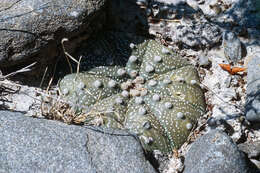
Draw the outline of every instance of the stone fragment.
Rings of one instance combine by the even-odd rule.
[[[246,119],[254,123],[260,123],[260,74],[260,57],[257,53],[251,60],[248,64],[247,84],[247,88],[246,93],[247,94],[245,110],[246,110]]]
[[[147,160],[146,160],[141,146],[134,136],[122,131],[96,128],[98,129],[64,124],[64,123],[42,119],[31,118],[19,113],[4,111],[0,111],[0,172],[8,172],[12,173],[19,172],[43,172],[71,172],[104,173],[111,172],[123,173],[127,172],[132,173],[157,173]]]
[[[234,144],[229,136],[223,132],[219,130],[211,130],[210,132],[197,139],[192,145],[190,149],[186,155],[184,164],[185,166],[184,173],[214,173],[218,172],[225,173],[247,173],[250,171],[250,167],[248,165],[244,154],[238,150],[238,147]]]
[[[106,0],[89,1],[81,0],[76,2],[59,0],[46,2],[42,0],[26,0],[22,1],[12,0],[0,0],[0,17],[1,15],[0,24],[0,65],[1,69],[22,64],[28,64],[35,61],[37,62],[37,68],[33,68],[33,72],[43,74],[41,70],[45,70],[47,64],[52,64],[60,54],[60,43],[63,38],[67,36],[70,41],[71,51],[74,50],[78,41],[77,36],[84,33],[86,35],[81,35],[80,39],[86,39],[92,32],[102,28],[105,22],[105,17],[106,19],[104,8]]]

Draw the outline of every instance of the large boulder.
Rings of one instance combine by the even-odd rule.
[[[0,4],[0,67],[7,70],[10,66],[19,65],[22,63],[28,64],[37,61],[40,68],[44,69],[46,68],[41,64],[51,64],[53,63],[52,59],[56,58],[61,52],[60,42],[63,37],[66,37],[70,39],[70,49],[73,49],[73,46],[77,45],[78,41],[85,39],[93,32],[100,29],[105,21],[105,5],[106,0],[89,0],[69,1],[57,0],[53,1],[43,0],[25,0],[21,1],[13,0],[1,0]],[[41,71],[37,67],[37,72]]]
[[[4,111],[0,111],[0,172],[7,172],[11,173],[16,172],[75,172],[79,173],[83,172],[92,173],[105,173],[109,172],[126,173],[155,173],[154,169],[145,158],[142,148],[138,141],[133,136],[121,131],[112,131],[106,130],[106,133],[102,133],[98,130],[95,131],[88,128],[71,125],[67,125],[56,121],[41,119],[36,119],[29,117],[27,117],[20,113],[15,113]]]
[[[258,54],[256,53],[253,58],[249,61],[248,66],[247,85],[247,99],[245,108],[246,108],[246,119],[254,123],[260,123],[260,74],[260,60],[259,51]]]
[[[228,135],[223,132],[219,130],[213,130],[196,140],[192,145],[186,156],[185,161],[185,168],[184,173],[215,173],[219,172],[224,173],[248,173],[249,169],[244,154],[238,150],[238,147],[234,144],[232,140]]]

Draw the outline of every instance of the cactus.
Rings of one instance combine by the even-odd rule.
[[[196,69],[183,58],[178,56],[169,49],[154,40],[125,34],[113,33],[109,32],[92,39],[82,46],[85,47],[84,52],[78,52],[83,56],[81,66],[82,73],[74,74],[70,74],[64,77],[59,84],[60,90],[66,100],[70,102],[76,108],[87,114],[84,121],[87,125],[100,118],[103,122],[102,126],[114,128],[126,129],[138,135],[145,150],[149,151],[158,150],[164,153],[168,153],[175,149],[179,148],[187,139],[190,132],[194,127],[198,118],[205,112],[205,106],[204,95],[199,84],[199,78]]]

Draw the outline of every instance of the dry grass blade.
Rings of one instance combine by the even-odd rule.
[[[69,58],[76,63],[77,63],[77,75],[79,71],[79,67],[80,63],[82,57],[80,57],[79,61],[78,61],[66,51],[64,44],[64,42],[66,42],[70,40],[67,38],[63,38],[61,42],[63,50],[64,53],[67,61],[70,68],[70,72],[73,73],[72,65],[71,64],[69,60]]]
[[[31,71],[30,67],[34,66],[37,62],[35,62],[21,69],[11,73],[4,76],[1,76],[1,79],[7,79],[9,77],[16,75],[16,74],[26,72]]]

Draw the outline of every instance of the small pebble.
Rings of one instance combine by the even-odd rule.
[[[199,65],[204,67],[209,65],[210,63],[210,62],[207,56],[203,55],[202,55],[200,56],[199,57]]]

